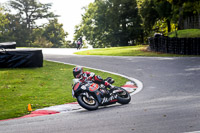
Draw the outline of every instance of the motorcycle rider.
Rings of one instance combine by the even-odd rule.
[[[94,83],[106,85],[104,86],[107,87],[111,89],[112,89],[115,87],[109,83],[108,82],[103,80],[99,75],[95,75],[95,73],[86,71],[86,72],[83,71],[83,67],[78,66],[73,68],[73,73],[74,77],[80,79],[81,82],[87,81],[90,80],[88,81],[93,81]]]
[[[81,48],[82,42],[82,37],[80,37],[79,39],[78,37],[77,44],[77,50]]]
[[[77,40],[80,41],[81,45],[82,43],[82,36],[79,36],[81,37]]]

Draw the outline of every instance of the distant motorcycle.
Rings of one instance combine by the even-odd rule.
[[[127,104],[131,101],[131,97],[129,93],[124,89],[120,87],[114,87],[114,89],[107,90],[104,85],[101,84],[101,85],[95,83],[91,81],[82,82],[78,79],[73,79],[72,88],[72,96],[76,98],[79,104],[79,105],[88,110],[94,110],[98,109],[99,106],[101,106],[113,104],[119,102],[117,103],[123,104]],[[113,80],[108,80],[111,81]]]
[[[77,43],[77,51],[79,49],[80,50],[82,46],[82,44],[79,40]]]

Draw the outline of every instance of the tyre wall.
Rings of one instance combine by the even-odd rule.
[[[161,36],[159,37],[152,37],[148,39],[149,45],[151,50],[156,52],[160,52],[174,54],[191,55],[200,55],[200,38],[172,38]]]

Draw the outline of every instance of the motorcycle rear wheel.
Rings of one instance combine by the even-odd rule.
[[[123,91],[121,92],[120,92],[116,95],[118,95],[117,98],[118,103],[123,104],[127,104],[131,101],[131,97],[129,93],[124,89],[122,88],[118,88]]]
[[[98,109],[99,104],[97,100],[92,96],[89,96],[93,98],[88,98],[84,95],[79,95],[77,98],[77,100],[80,106],[81,106],[86,109],[92,111],[90,110],[94,110]]]

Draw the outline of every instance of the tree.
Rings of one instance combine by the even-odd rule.
[[[82,23],[79,25],[75,26],[75,40],[76,40],[81,36],[85,36],[86,40],[94,47],[103,47],[108,44],[103,44],[101,39],[101,41],[100,42],[100,38],[102,38],[102,34],[106,32],[107,31],[102,31],[106,28],[102,27],[106,25],[103,24],[99,26],[98,25],[98,21],[95,21],[100,19],[101,15],[97,14],[98,6],[96,2],[89,4],[88,8],[85,8],[85,14],[82,15]],[[105,12],[105,9],[104,10]]]
[[[49,48],[50,48],[54,45],[48,40],[47,39],[44,35],[44,31],[45,29],[40,27],[38,28],[37,28],[33,30],[33,35],[32,33],[34,40],[34,41],[32,45],[32,46],[36,47]]]
[[[183,22],[184,18],[189,17],[187,16],[195,15],[200,13],[200,0],[166,0],[168,1],[172,4],[173,16],[173,21],[177,23],[178,23],[178,29],[183,29]]]
[[[171,28],[172,10],[172,5],[166,0],[145,0],[141,5],[140,13],[141,13],[143,20],[144,31],[146,31],[147,35],[153,31],[162,32],[164,34],[168,34],[166,33],[171,32]],[[168,30],[165,30],[166,29]]]
[[[116,14],[116,18],[118,19],[118,27],[119,31],[117,31],[119,34],[120,40],[120,44],[126,46],[131,42],[133,44],[138,39],[140,34],[141,34],[141,19],[138,14],[138,10],[136,0],[111,0],[112,3],[113,1],[113,7],[114,11],[112,13],[113,15]]]
[[[66,44],[65,38],[67,37],[68,33],[64,31],[63,26],[63,24],[59,24],[58,21],[58,19],[53,19],[55,20],[50,20],[48,25],[46,27],[45,25],[43,36],[54,45],[51,47],[57,48],[65,46],[63,45]]]
[[[5,26],[6,25],[10,22],[9,21],[6,16],[7,16],[4,12],[3,6],[2,8],[0,4],[0,21],[1,19],[0,24],[0,26],[1,30],[0,28],[1,32]]]
[[[44,4],[40,3],[35,0],[11,0],[10,2],[10,6],[14,9],[18,11],[18,14],[22,20],[20,21],[25,22],[27,28],[29,29],[34,28],[35,22],[36,20],[46,18],[51,18],[58,17],[52,13],[54,12],[49,12],[48,10],[50,9],[52,5],[50,3],[46,4]]]
[[[125,46],[134,44],[138,39],[141,33],[141,20],[138,14],[137,4],[135,0],[96,0],[95,2],[90,4],[86,9],[86,13],[82,16],[82,22],[80,25],[76,26],[75,38],[78,36],[83,35],[85,36],[87,41],[95,47],[116,46],[121,45]]]
[[[158,19],[159,15],[157,11],[156,12],[156,8],[153,0],[146,0],[141,4],[140,13],[142,17],[143,29],[144,36],[147,36],[152,33],[152,30],[155,23]]]
[[[19,23],[23,26],[19,29],[22,30],[24,32],[24,36],[20,43],[29,43],[31,46],[31,42],[33,42],[34,41],[32,37],[32,29],[34,29],[36,27],[35,22],[36,20],[46,18],[53,18],[58,16],[55,15],[51,12],[49,12],[50,7],[51,9],[51,4],[44,4],[40,3],[35,0],[11,0],[10,2],[10,6],[17,11],[16,17],[19,18]]]
[[[171,26],[172,12],[172,6],[168,1],[164,0],[154,0],[155,8],[155,9],[157,12],[159,16],[160,21],[161,20],[164,20],[167,24],[168,32],[171,32]]]
[[[9,30],[6,28],[7,26],[10,22],[7,17],[7,14],[5,14],[4,9],[0,4],[0,42],[7,41],[8,33],[9,35]]]

